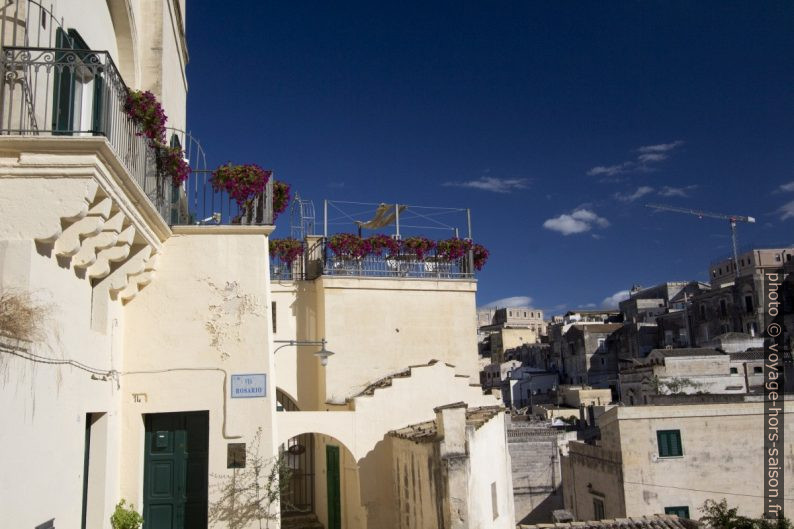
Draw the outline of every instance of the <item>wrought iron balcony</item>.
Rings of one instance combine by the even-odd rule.
[[[0,92],[0,134],[7,135],[79,137],[104,136],[130,175],[156,207],[165,220],[169,219],[172,188],[157,175],[156,153],[142,133],[140,128],[128,118],[123,109],[128,90],[108,52],[74,49],[17,47],[4,47],[0,64],[2,88]]]
[[[193,171],[188,180],[179,186],[174,186],[160,168],[158,151],[143,134],[141,128],[126,115],[124,106],[129,91],[108,52],[69,48],[44,48],[5,46],[0,57],[0,135],[49,136],[71,138],[104,136],[127,171],[166,222],[171,225],[235,223],[242,224],[273,224],[272,177],[264,193],[252,199],[246,206],[240,207],[224,193],[213,189],[209,172],[190,151],[194,140],[180,131],[171,131],[171,143],[184,148]]]

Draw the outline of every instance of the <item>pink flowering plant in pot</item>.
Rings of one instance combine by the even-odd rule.
[[[444,261],[455,261],[460,259],[467,255],[472,246],[472,242],[470,240],[454,237],[449,239],[438,241],[437,246],[437,254],[440,259]]]
[[[271,239],[269,242],[269,247],[271,258],[276,258],[285,263],[290,265],[298,258],[304,254],[304,248],[302,242],[290,237],[289,238],[279,239]]]
[[[174,185],[181,185],[190,175],[191,169],[188,163],[185,159],[182,149],[177,147],[167,147],[161,146],[158,150],[158,156],[157,158],[158,168],[161,172],[170,176]]]
[[[426,255],[433,251],[436,246],[435,242],[427,238],[420,236],[408,237],[402,241],[402,248],[407,253],[415,255],[417,259],[421,261],[424,260]]]
[[[276,218],[287,209],[290,199],[290,184],[276,180],[273,181],[273,221],[275,222]]]
[[[170,147],[166,145],[166,129],[167,117],[160,103],[152,92],[131,90],[127,94],[123,109],[128,118],[140,128],[135,135],[146,137],[150,146],[157,152],[157,158],[158,174],[162,174],[171,178],[173,185],[180,185],[188,178],[190,171],[189,163],[185,160],[183,149],[176,147]]]
[[[253,198],[264,191],[266,185],[272,174],[272,171],[266,170],[255,164],[245,164],[237,165],[228,163],[217,168],[212,174],[212,186],[214,190],[227,192],[230,197],[235,200],[241,208],[249,207]]]
[[[147,137],[152,143],[159,144],[165,144],[165,126],[167,118],[161,105],[154,94],[149,91],[130,90],[127,95],[124,105],[124,111],[131,120],[140,126],[141,130],[135,135]]]
[[[389,257],[393,257],[399,254],[400,250],[400,242],[387,235],[381,234],[377,234],[371,236],[366,239],[370,246],[372,255],[381,256],[385,253]]]
[[[328,240],[328,247],[332,250],[334,254],[341,258],[348,259],[356,259],[361,258],[372,253],[372,247],[369,241],[354,234],[344,233],[332,235]]]
[[[489,257],[489,252],[483,245],[474,243],[472,246],[473,262],[474,268],[478,271],[482,270],[487,261]]]

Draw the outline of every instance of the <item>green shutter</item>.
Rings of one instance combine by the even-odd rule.
[[[675,515],[681,518],[690,518],[689,507],[687,506],[673,506],[671,507],[665,507],[664,511],[666,515]]]
[[[71,134],[72,126],[72,106],[74,90],[74,74],[66,66],[59,70],[56,66],[54,70],[53,85],[53,95],[52,128],[54,134]],[[71,40],[61,28],[56,29],[56,48],[62,49],[71,48]],[[57,51],[55,55],[56,64],[64,62],[65,52]]]
[[[675,457],[683,455],[680,433],[680,430],[664,430],[662,431],[657,431],[657,438],[659,454],[659,457]]]

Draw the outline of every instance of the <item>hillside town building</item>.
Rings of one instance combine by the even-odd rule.
[[[273,179],[238,207],[225,191],[214,189],[205,168],[188,156],[195,169],[182,184],[165,172],[165,152],[198,142],[185,131],[186,101],[184,2],[58,2],[52,11],[31,0],[20,0],[4,6],[0,192],[0,290],[25,293],[46,315],[36,336],[0,338],[2,450],[32,456],[7,458],[0,486],[0,512],[7,527],[105,527],[121,498],[143,514],[145,529],[202,529],[248,511],[237,527],[261,527],[263,515],[274,523],[292,516],[331,529],[406,527],[420,518],[435,527],[514,527],[509,455],[505,447],[504,412],[498,399],[483,393],[479,380],[474,313],[476,285],[471,253],[453,261],[432,256],[420,263],[416,254],[348,259],[329,247],[330,234],[305,233],[302,257],[286,263],[268,250],[275,224]],[[253,510],[236,487],[236,478],[265,480],[279,460],[291,469],[282,497]],[[128,97],[158,101],[169,120],[163,145],[153,143],[130,114]],[[420,459],[426,483],[406,491],[395,484],[412,476]],[[204,205],[191,194],[197,189],[206,199]]]

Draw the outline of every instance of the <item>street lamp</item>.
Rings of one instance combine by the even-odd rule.
[[[327,366],[329,357],[336,353],[334,353],[326,349],[326,340],[324,338],[320,340],[274,340],[274,343],[278,343],[282,344],[273,351],[273,355],[282,348],[289,346],[294,346],[298,347],[303,346],[321,346],[320,351],[315,352],[314,355],[319,358],[322,366]]]

